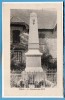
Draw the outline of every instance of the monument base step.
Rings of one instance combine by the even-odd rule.
[[[27,50],[29,51],[24,54],[27,56],[33,55],[36,56],[34,55],[40,56],[43,54],[37,49],[29,49],[31,50]]]
[[[25,71],[28,72],[43,72],[43,71],[42,67],[26,67]]]

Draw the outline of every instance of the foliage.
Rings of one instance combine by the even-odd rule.
[[[12,62],[11,60],[11,70],[22,70],[22,72],[25,68],[25,63],[19,62],[16,61],[15,63],[14,59]]]
[[[44,53],[42,56],[41,60],[42,62],[42,66],[46,66],[46,68],[55,69],[57,69],[57,60],[56,59],[52,59],[54,58],[50,55],[48,55]]]

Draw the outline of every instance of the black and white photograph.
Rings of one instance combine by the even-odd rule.
[[[11,54],[10,59],[11,63],[10,67],[11,75],[11,87],[22,88],[38,88],[53,87],[57,85],[57,13],[54,8],[51,12],[51,9],[46,9],[36,10],[38,9],[33,10],[27,9],[23,10],[19,9],[11,9],[10,12],[11,16],[10,23],[10,41],[10,50]]]
[[[3,51],[6,56],[6,54],[9,56],[5,57],[5,56],[3,57],[4,61],[4,65],[2,66],[6,66],[3,71],[4,72],[3,76],[4,78],[4,82],[3,80],[4,88],[3,86],[5,96],[46,96],[63,96],[63,80],[62,82],[63,76],[63,58],[62,53],[63,55],[63,50],[60,48],[63,47],[63,39],[62,35],[63,31],[62,26],[62,3],[63,5],[62,1],[61,3],[19,3],[3,3],[3,17],[4,15],[5,14],[7,15],[4,17],[3,18],[4,27],[5,27],[3,30],[3,35],[4,39],[3,46],[5,48]],[[10,93],[6,92],[6,90],[9,86],[9,90],[11,89]],[[58,87],[61,92],[57,94],[58,89]],[[9,13],[6,13],[6,9],[8,12]],[[8,32],[7,30],[8,27]],[[59,87],[60,84],[60,89]],[[37,93],[38,90],[38,95]],[[48,91],[48,94],[45,93],[47,93]],[[8,10],[7,9],[8,6]],[[5,17],[7,16],[7,18]],[[7,50],[7,54],[6,52]],[[7,63],[8,61],[8,65]],[[19,93],[20,91],[20,95]],[[35,94],[36,91],[36,95]],[[44,93],[42,93],[43,91]],[[4,35],[5,34],[7,35]],[[7,69],[9,70],[6,70]],[[6,84],[8,85],[5,85]]]

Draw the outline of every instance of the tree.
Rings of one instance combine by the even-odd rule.
[[[47,55],[45,52],[42,56],[41,60],[42,64],[42,66],[45,66],[46,68],[53,69],[57,69],[57,60],[55,58],[55,61],[51,55]]]

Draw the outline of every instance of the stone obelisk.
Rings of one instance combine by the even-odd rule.
[[[30,16],[30,21],[29,30],[29,34],[28,47],[28,52],[25,53],[26,57],[26,67],[25,71],[28,72],[43,72],[43,70],[41,66],[41,56],[42,54],[39,50],[39,42],[38,29],[37,15],[36,13],[31,13]]]

